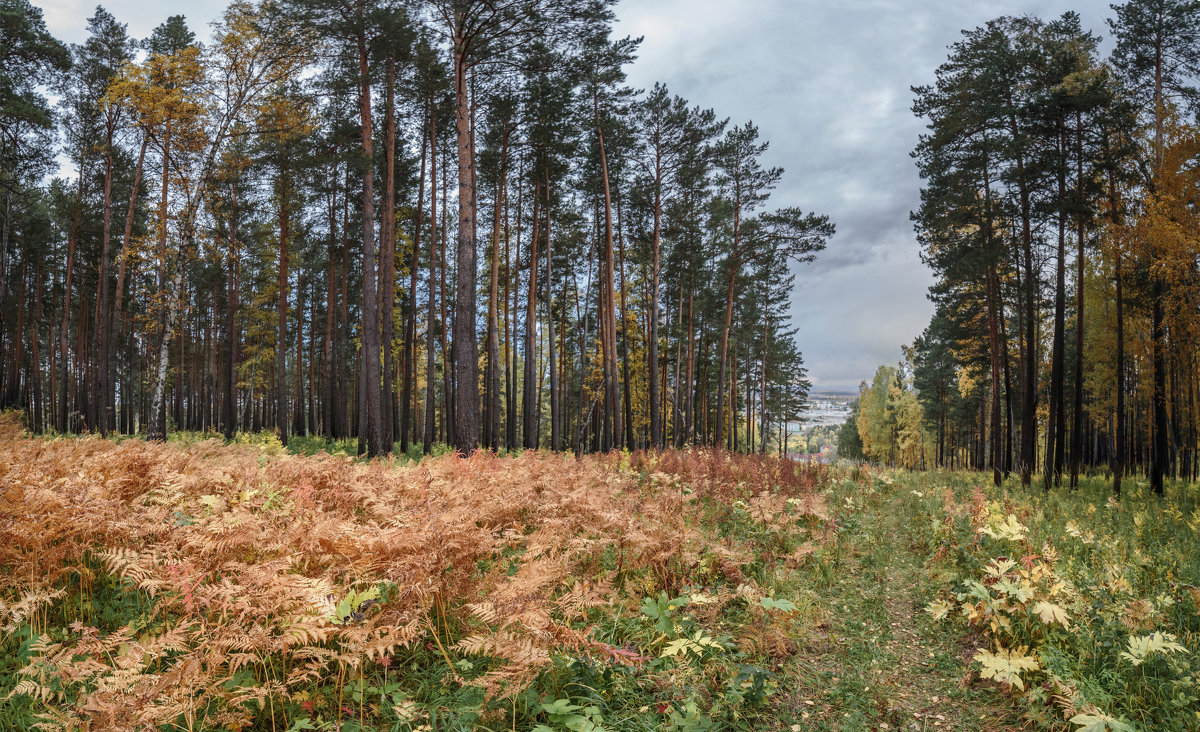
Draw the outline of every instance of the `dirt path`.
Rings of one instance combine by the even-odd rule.
[[[873,496],[846,522],[818,592],[829,617],[795,658],[786,676],[797,681],[795,688],[781,691],[779,728],[801,730],[992,730],[1019,729],[1021,725],[1012,707],[992,689],[972,680],[966,669],[975,649],[964,645],[959,635],[935,624],[923,609],[934,592],[924,566],[924,553],[912,540],[909,521],[896,506],[902,497],[891,491]]]

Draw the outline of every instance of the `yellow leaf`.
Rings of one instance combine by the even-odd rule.
[[[939,599],[930,603],[925,609],[933,618],[936,621],[944,619],[949,613],[953,606],[945,601]]]
[[[996,654],[982,650],[976,653],[974,660],[982,664],[981,677],[1003,683],[1008,683],[1020,690],[1024,690],[1024,683],[1020,675],[1023,671],[1036,671],[1041,669],[1040,664],[1035,657],[1024,655],[1028,647],[1022,646],[1011,649],[1005,649],[998,646]]]
[[[1069,616],[1065,609],[1058,605],[1039,600],[1035,605],[1033,610],[1045,624],[1059,624],[1066,629],[1070,628]]]

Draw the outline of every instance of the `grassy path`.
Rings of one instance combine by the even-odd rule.
[[[992,690],[972,681],[966,669],[975,649],[964,645],[956,634],[934,624],[924,608],[932,594],[923,548],[916,543],[910,516],[903,508],[910,496],[908,487],[884,490],[865,497],[844,522],[836,545],[826,552],[817,589],[828,615],[784,674],[796,684],[782,691],[778,728],[802,730],[992,730],[1020,729],[1020,723],[1012,707]]]

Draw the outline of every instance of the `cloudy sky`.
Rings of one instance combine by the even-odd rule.
[[[918,204],[920,183],[909,155],[923,126],[910,112],[911,86],[928,83],[962,28],[973,28],[998,15],[1038,14],[1047,18],[1072,9],[1080,13],[1085,27],[1102,34],[1109,10],[1107,0],[622,0],[618,7],[619,35],[644,36],[640,57],[629,73],[631,85],[645,89],[659,80],[695,104],[710,107],[736,124],[752,119],[771,143],[767,162],[787,170],[771,205],[799,206],[832,216],[839,232],[819,261],[798,272],[791,310],[812,379],[817,388],[848,389],[871,375],[879,364],[898,361],[901,348],[923,330],[933,309],[924,294],[932,279],[921,261],[908,215]],[[169,13],[183,13],[198,32],[218,14],[224,0],[109,0],[103,4],[142,38]],[[43,8],[50,31],[66,41],[81,41],[95,0],[33,0]]]

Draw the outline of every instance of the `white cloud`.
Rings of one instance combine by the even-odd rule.
[[[54,36],[66,42],[79,43],[86,39],[87,19],[92,16],[97,5],[101,5],[120,21],[127,24],[129,35],[139,39],[147,36],[170,15],[184,14],[190,28],[202,40],[208,39],[209,23],[218,17],[228,3],[221,0],[179,0],[169,3],[153,0],[32,0],[43,10],[48,29]]]

